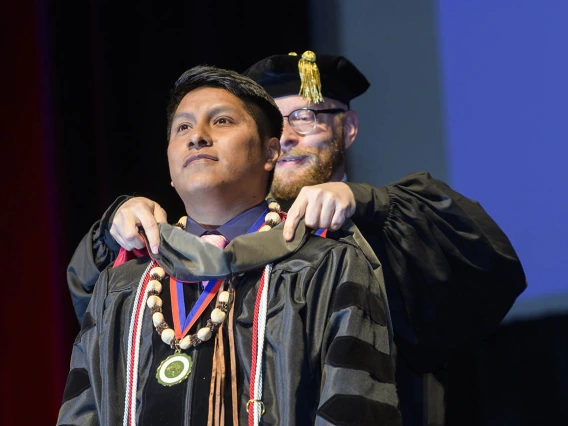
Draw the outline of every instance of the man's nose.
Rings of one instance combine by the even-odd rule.
[[[201,128],[195,127],[189,137],[187,144],[188,149],[193,149],[191,148],[199,149],[213,145],[212,144],[211,139],[209,134],[205,130]]]
[[[287,119],[284,119],[283,130],[282,135],[280,141],[281,147],[284,149],[289,149],[295,146],[299,143],[300,139],[300,135],[292,129]]]

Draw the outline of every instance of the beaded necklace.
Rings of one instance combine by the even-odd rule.
[[[163,342],[171,346],[174,350],[174,354],[165,359],[157,369],[156,377],[162,385],[170,386],[183,382],[190,375],[192,364],[192,358],[182,351],[208,340],[222,325],[234,301],[234,279],[217,282],[228,287],[218,295],[216,308],[212,311],[211,316],[205,327],[200,328],[197,333],[176,338],[175,333],[165,321],[161,311],[162,301],[159,297],[162,287],[161,280],[166,276],[165,272],[156,261],[152,261],[142,276],[137,292],[130,324],[128,344],[127,372],[125,406],[125,412],[123,420],[124,425],[136,425],[136,396],[138,377],[138,364],[140,345],[142,307],[147,304],[152,316],[152,321]],[[279,204],[273,201],[268,204],[269,212],[266,216],[264,224],[259,228],[258,232],[268,231],[285,219],[285,213],[281,212]],[[266,293],[272,265],[265,266],[258,297],[262,293],[265,306],[267,302]],[[258,356],[262,356],[262,344],[258,355],[255,342],[253,346],[253,364],[257,364]],[[260,328],[263,342],[266,317],[261,319]],[[184,230],[187,218],[184,217],[176,225]],[[248,402],[254,404],[261,399],[257,389],[256,394],[257,398],[253,398]],[[256,326],[254,335],[259,334]]]

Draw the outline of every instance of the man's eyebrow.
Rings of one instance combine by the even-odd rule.
[[[209,114],[213,116],[218,114],[227,113],[231,113],[238,112],[238,110],[234,107],[235,106],[222,104],[222,105],[215,106],[209,110]]]
[[[208,110],[208,115],[212,116],[225,113],[238,113],[238,109],[231,105],[222,104],[213,107]],[[189,112],[180,111],[174,115],[172,122],[181,119],[187,119],[189,120],[194,118],[193,114]]]
[[[187,112],[179,112],[175,114],[172,121],[175,121],[179,119],[191,119],[193,116],[194,115]]]

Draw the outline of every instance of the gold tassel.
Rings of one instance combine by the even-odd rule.
[[[310,51],[307,51],[303,53],[301,58],[298,63],[299,72],[301,80],[301,86],[299,94],[309,103],[317,104],[324,101],[321,91],[320,73],[316,63],[316,56],[314,52]]]

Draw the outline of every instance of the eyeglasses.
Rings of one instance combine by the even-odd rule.
[[[305,135],[310,133],[316,128],[317,122],[317,115],[322,113],[329,114],[335,114],[343,112],[346,112],[346,110],[339,108],[317,110],[308,108],[303,108],[292,111],[289,115],[283,116],[283,118],[287,119],[290,126],[294,131],[301,135]]]

